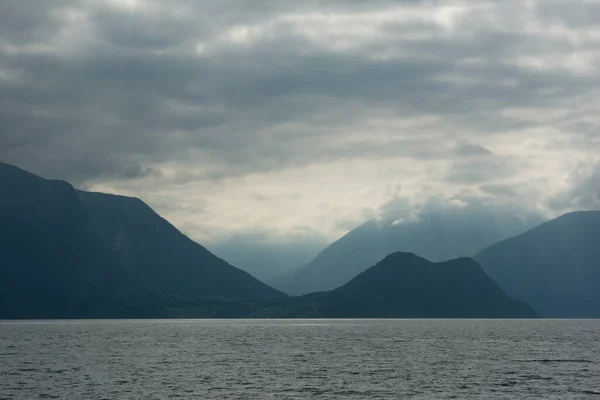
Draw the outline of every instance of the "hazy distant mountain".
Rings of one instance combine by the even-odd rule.
[[[396,221],[382,222],[370,221],[354,229],[318,254],[316,258],[293,274],[269,282],[277,288],[293,295],[299,295],[314,292],[334,289],[344,284],[387,255],[396,251],[413,252],[433,261],[441,261],[471,255],[485,247],[503,239],[522,232],[536,224],[539,220],[525,220],[515,217],[493,215],[482,213],[478,215],[429,213],[423,216],[418,222],[400,223]]]
[[[288,288],[288,287],[293,279],[304,267],[304,265],[301,265],[294,268],[290,269],[267,280],[264,282],[275,288],[280,288],[280,290],[285,291],[283,288]]]
[[[248,273],[269,284],[271,280],[275,279],[280,275],[288,272],[308,263],[324,246],[320,242],[303,240],[274,243],[241,236],[234,237],[226,241],[208,245],[208,249],[216,255]]]
[[[570,213],[540,225],[520,235],[493,245],[478,253],[475,257],[486,271],[508,294],[526,301],[543,316],[552,317],[600,317],[600,211]]]
[[[411,253],[402,253],[398,252],[390,255],[362,273],[340,288],[329,292],[315,293],[287,300],[286,305],[271,311],[275,315],[300,317],[397,318],[472,318],[532,317],[536,314],[529,306],[521,301],[509,298],[472,258],[461,258],[441,263],[433,263]]]
[[[264,284],[245,272],[231,266],[182,234],[139,199],[96,193],[76,191],[68,182],[44,179],[7,164],[0,163],[0,318],[68,317],[170,315],[167,308],[193,304],[199,307],[204,303],[281,298],[286,296]]]

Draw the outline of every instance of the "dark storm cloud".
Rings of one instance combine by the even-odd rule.
[[[0,37],[5,40],[15,44],[26,44],[38,40],[44,40],[49,34],[53,34],[59,28],[61,21],[54,16],[53,12],[72,3],[72,0],[47,0],[43,1],[33,0],[22,0],[20,1],[7,1],[0,3],[0,14],[2,22],[0,25]]]
[[[523,30],[488,29],[476,10],[462,18],[456,35],[427,20],[404,21],[383,23],[383,36],[369,39],[368,44],[338,51],[331,48],[328,37],[312,39],[301,33],[312,22],[274,22],[279,17],[324,11],[313,2],[237,3],[149,2],[131,10],[115,8],[98,1],[27,1],[4,3],[0,13],[0,72],[9,77],[1,80],[0,157],[37,171],[83,182],[108,176],[135,177],[155,163],[167,160],[186,160],[190,148],[206,152],[208,161],[221,166],[203,176],[207,178],[274,169],[341,157],[391,157],[422,153],[424,157],[446,157],[424,147],[430,143],[418,132],[398,132],[399,137],[381,146],[368,142],[344,142],[345,132],[357,120],[378,110],[393,109],[397,118],[433,115],[443,116],[444,123],[429,127],[441,142],[465,135],[499,134],[508,129],[529,126],[533,123],[504,116],[498,110],[532,104],[542,108],[560,107],[565,99],[590,93],[598,77],[560,69],[529,69],[512,62],[520,56],[540,54],[549,44],[546,39]],[[384,11],[396,3],[333,2],[324,10],[336,14]],[[255,38],[239,44],[226,38],[230,29],[240,24],[259,31]],[[457,164],[454,176],[464,181],[481,181],[488,176],[465,176],[469,165]],[[585,44],[574,47],[566,40],[552,41],[552,52],[591,48]],[[590,23],[581,15],[570,11],[562,23],[577,27]],[[557,17],[558,4],[539,5],[540,18]],[[297,124],[294,134],[275,133],[280,124]],[[326,123],[312,120],[320,116]],[[198,54],[198,46],[207,48]],[[66,30],[71,25],[80,29]]]

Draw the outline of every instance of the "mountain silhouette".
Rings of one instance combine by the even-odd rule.
[[[346,284],[332,291],[315,293],[287,300],[285,306],[271,311],[275,315],[284,316],[330,318],[495,318],[532,317],[536,314],[526,303],[508,297],[501,289],[483,270],[477,262],[469,258],[461,258],[439,263],[433,263],[412,253],[397,252],[389,255],[375,265],[363,272]]]
[[[509,295],[517,297],[527,302],[544,317],[600,317],[600,235],[600,211],[583,211],[569,213],[538,226],[522,234],[495,244],[478,253],[475,257],[486,271]]]
[[[120,196],[75,190],[69,183],[58,180],[47,180],[7,164],[0,163],[0,292],[0,318],[57,318],[147,316],[171,316],[177,307],[194,305],[201,316],[203,308],[235,302],[285,298],[284,294],[264,284],[245,272],[230,265],[184,235],[139,199]]]
[[[353,260],[346,272],[358,271],[346,284],[334,290],[291,298],[227,263],[187,237],[137,198],[76,190],[69,183],[58,180],[47,180],[7,164],[0,164],[0,318],[97,318],[130,317],[409,317],[533,317],[533,311],[521,301],[510,299],[472,259],[460,258],[436,264],[410,253],[395,252],[379,262],[367,263],[378,252],[383,252],[399,238],[382,230],[382,235],[394,238],[379,244],[368,235],[374,231],[367,225],[350,233],[343,239],[356,247],[331,246],[320,254],[321,259],[340,262],[339,253],[346,248],[345,260]],[[360,243],[365,239],[376,251],[364,253]],[[581,239],[594,237],[591,228],[581,235]],[[585,259],[594,260],[594,254]]]

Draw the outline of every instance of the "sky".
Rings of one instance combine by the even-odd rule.
[[[571,210],[600,209],[600,0],[499,1],[323,1],[26,0],[0,2],[0,159],[48,178],[65,179],[82,189],[138,196],[185,233],[204,244],[256,242],[286,246],[298,242],[311,249],[334,240],[368,219],[390,218],[398,223],[417,222],[424,212],[482,211],[522,218],[550,218]]]

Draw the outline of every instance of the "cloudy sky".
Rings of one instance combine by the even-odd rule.
[[[269,241],[318,243],[331,241],[367,219],[395,213],[406,222],[431,208],[502,210],[513,215],[557,215],[568,210],[600,208],[600,0],[416,1],[314,1],[34,0],[0,1],[0,159],[49,178],[64,178],[80,188],[138,196],[190,236],[206,244],[246,237]]]

